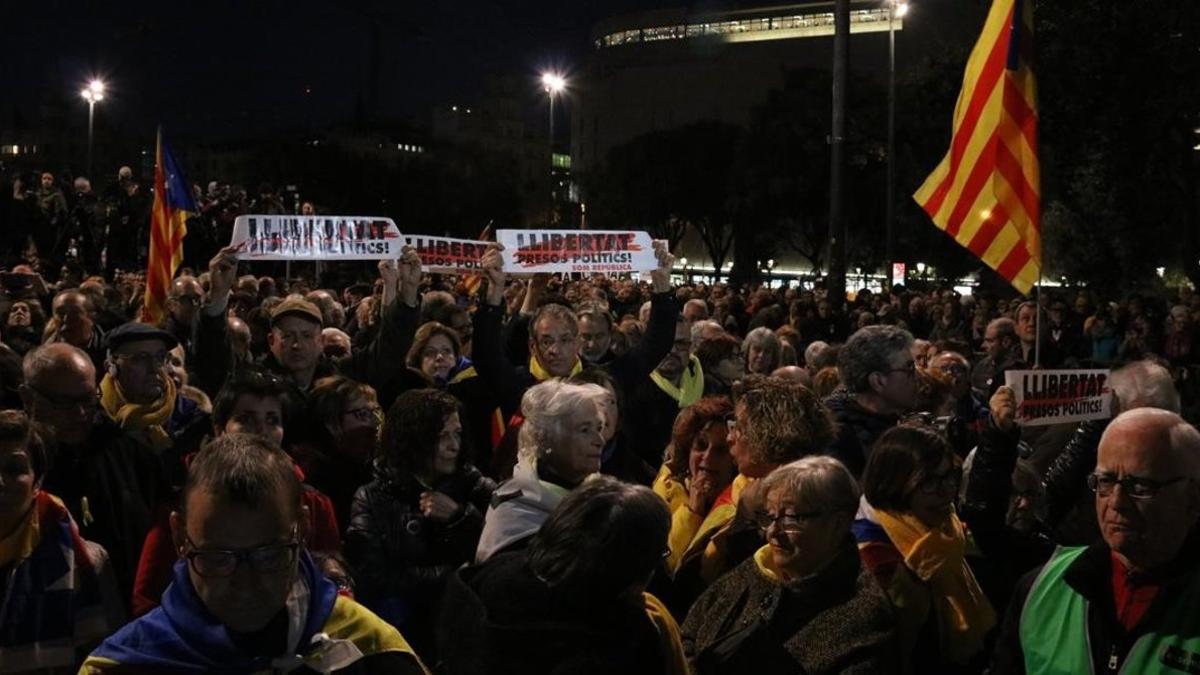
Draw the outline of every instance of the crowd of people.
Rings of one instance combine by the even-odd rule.
[[[1200,436],[1195,429],[1198,295],[1100,300],[1085,291],[1035,302],[942,290],[859,292],[843,306],[817,290],[672,282],[673,255],[655,241],[658,268],[644,278],[509,277],[498,244],[490,246],[478,278],[426,274],[413,249],[367,274],[363,262],[331,267],[323,280],[249,274],[229,248],[173,279],[163,325],[137,323],[143,287],[138,273],[105,271],[101,256],[63,249],[78,262],[51,266],[33,235],[13,248],[0,301],[0,670],[474,673],[982,673],[1193,672],[1200,659],[1195,593],[1200,592]],[[1061,367],[1110,367],[1111,419],[1022,427],[1005,371]]]

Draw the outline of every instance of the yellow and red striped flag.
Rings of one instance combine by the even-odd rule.
[[[466,276],[463,281],[468,297],[472,297],[476,295],[482,285],[483,277],[482,273],[471,273]],[[491,239],[492,221],[490,221],[481,232],[477,239],[479,241],[488,241]]]
[[[993,0],[983,31],[968,60],[961,92],[954,111],[952,143],[943,160],[913,196],[939,228],[981,259],[1022,293],[1028,294],[1041,277],[1041,250],[1039,216],[1039,167],[1037,155],[1037,125],[1036,84],[1032,66],[1033,42],[1033,3],[1029,0]]]
[[[187,233],[186,220],[189,215],[197,212],[191,188],[183,177],[178,165],[162,141],[161,128],[157,134],[154,191],[154,198],[151,215],[149,257],[141,322],[160,325],[164,318],[167,294],[175,273],[183,260],[183,240]]]

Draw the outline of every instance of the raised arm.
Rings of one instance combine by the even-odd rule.
[[[379,269],[383,282],[382,308],[380,329],[374,340],[364,349],[338,361],[338,370],[347,377],[369,384],[378,391],[405,368],[405,357],[412,344],[419,318],[419,306],[418,289],[421,277],[421,260],[414,248],[405,246],[398,264],[388,260],[380,261]]]
[[[507,418],[519,410],[521,398],[524,392],[526,380],[510,361],[503,346],[502,325],[505,311],[504,298],[506,275],[503,270],[502,245],[491,244],[481,260],[488,285],[484,303],[476,312],[474,318],[474,335],[472,343],[472,356],[476,370],[485,383],[496,395],[503,414]]]
[[[206,302],[200,309],[193,346],[197,385],[209,396],[215,398],[229,373],[236,366],[232,348],[229,342],[226,314],[232,287],[236,283],[238,263],[235,247],[224,247],[209,262],[210,290]]]

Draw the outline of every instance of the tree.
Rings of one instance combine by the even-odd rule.
[[[718,269],[728,255],[732,225],[729,209],[730,168],[740,132],[736,126],[718,122],[699,122],[674,129],[644,134],[612,149],[598,172],[582,179],[589,195],[589,213],[597,226],[625,229],[644,229],[669,242],[674,250],[691,227],[700,235]]]

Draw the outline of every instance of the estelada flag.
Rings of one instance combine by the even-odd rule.
[[[479,273],[471,273],[464,278],[464,284],[466,291],[468,297],[473,297],[478,293],[483,281],[483,275]],[[492,236],[492,221],[490,221],[481,232],[477,239],[480,241],[489,241]]]
[[[154,198],[151,215],[149,258],[141,322],[160,324],[164,317],[167,294],[175,273],[183,259],[183,240],[187,233],[186,220],[189,215],[199,212],[194,203],[193,194],[176,161],[163,143],[160,127],[157,134],[154,191]]]
[[[983,31],[968,60],[963,85],[954,112],[952,142],[947,155],[913,196],[938,226],[1021,291],[1027,295],[1040,278],[1041,252],[1039,217],[1039,166],[1037,156],[1036,82],[1032,68],[1033,40],[1032,0],[993,0]]]

